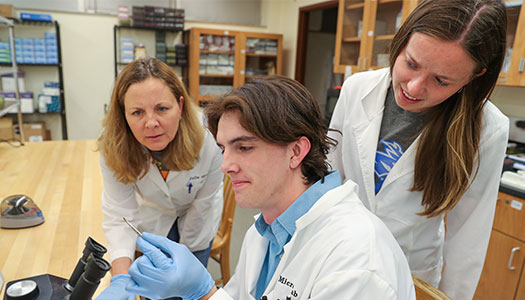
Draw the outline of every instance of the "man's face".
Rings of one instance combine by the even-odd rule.
[[[292,145],[282,146],[265,142],[241,126],[237,111],[231,111],[223,114],[219,120],[217,134],[217,143],[223,151],[223,160],[221,168],[224,173],[230,175],[237,203],[240,207],[260,209],[262,213],[274,213],[281,208],[281,204],[291,177],[290,159],[293,155]]]

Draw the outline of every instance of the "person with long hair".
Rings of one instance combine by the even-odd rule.
[[[355,181],[359,186],[359,195],[365,206],[382,219],[392,232],[406,255],[413,273],[443,291],[453,299],[472,299],[481,273],[488,245],[508,136],[509,120],[488,99],[495,86],[504,60],[506,32],[506,9],[501,0],[426,0],[421,2],[408,17],[394,37],[391,46],[389,68],[354,74],[345,81],[329,127],[340,130],[341,134],[331,133],[340,143],[329,159],[334,169],[339,170],[343,181]]]
[[[223,175],[220,169],[221,153],[212,135],[205,127],[202,113],[198,113],[195,106],[174,71],[166,64],[155,58],[136,59],[124,68],[116,79],[108,112],[104,120],[103,130],[98,142],[103,180],[102,208],[104,215],[103,227],[108,243],[108,252],[112,265],[112,284],[96,299],[127,299],[123,288],[129,280],[128,270],[135,256],[137,234],[123,221],[124,216],[142,231],[153,232],[186,245],[205,267],[207,263],[212,241],[218,228],[222,209],[222,185]]]
[[[178,296],[184,299],[226,299],[230,300],[289,299],[390,299],[415,300],[415,291],[409,267],[403,252],[386,226],[375,216],[366,209],[357,196],[357,186],[351,181],[341,186],[339,172],[330,172],[325,158],[334,141],[328,137],[317,102],[303,85],[294,80],[279,75],[257,79],[210,103],[205,109],[209,128],[223,152],[222,170],[231,177],[237,204],[241,207],[261,210],[255,222],[246,233],[235,273],[225,286],[218,291],[209,273],[191,254],[186,247],[154,234],[145,233],[136,240],[144,254],[133,263],[129,271],[134,282],[125,288],[132,293],[156,299],[168,296]]]

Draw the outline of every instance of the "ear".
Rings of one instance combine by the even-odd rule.
[[[179,104],[179,108],[182,116],[183,107],[184,103],[184,97],[182,96],[180,96],[178,106]]]
[[[481,76],[486,73],[487,69],[488,68],[483,68],[482,71],[474,75],[474,78],[476,78],[480,76]]]
[[[290,159],[290,168],[294,169],[300,166],[305,156],[309,153],[311,146],[309,139],[304,136],[301,136],[298,140],[290,144],[292,152],[292,155]]]

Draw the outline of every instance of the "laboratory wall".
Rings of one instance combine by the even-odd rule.
[[[68,138],[73,140],[88,139],[96,139],[99,135],[102,128],[102,122],[104,115],[104,106],[109,103],[114,81],[114,51],[113,28],[117,23],[117,16],[109,15],[74,13],[69,13],[46,11],[44,12],[51,14],[53,19],[58,21],[60,27],[65,104],[68,134]],[[218,29],[248,31],[267,32],[267,28],[259,26],[242,26],[226,24],[194,22],[187,21],[185,25],[186,29],[192,27],[201,27]],[[59,130],[59,124],[45,124],[49,128]],[[42,12],[42,11],[23,10],[31,12]]]
[[[101,123],[104,116],[104,105],[108,104],[114,80],[114,71],[113,28],[117,21],[116,16],[112,15],[55,12],[51,11],[44,11],[51,14],[60,24],[63,67],[64,92],[66,103],[66,112],[68,133],[69,139],[94,139],[98,137],[102,127]],[[283,75],[294,78],[298,27],[299,8],[323,2],[317,0],[264,0],[261,6],[261,23],[267,26],[243,26],[227,24],[186,21],[185,28],[198,27],[233,30],[275,33],[283,34]],[[491,99],[506,114],[518,117],[525,117],[525,88],[515,87],[497,87]],[[326,74],[326,68],[325,64],[318,64],[316,74]],[[55,128],[59,126],[50,124],[49,127]],[[39,11],[23,10],[33,12]]]

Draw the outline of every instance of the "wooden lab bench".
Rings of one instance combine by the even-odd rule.
[[[39,275],[50,274],[64,278],[69,278],[82,254],[86,239],[90,236],[103,245],[107,245],[101,226],[103,218],[101,208],[102,178],[99,165],[99,152],[96,152],[96,143],[93,139],[86,141],[50,141],[27,143],[23,146],[15,148],[6,143],[0,143],[0,200],[12,194],[24,194],[30,197],[42,211],[45,219],[44,223],[35,227],[20,229],[0,229],[0,269],[5,279],[4,286],[0,292],[0,299],[4,298],[6,282]],[[97,289],[95,297],[108,285],[111,276],[108,272]],[[107,255],[103,258],[108,259]]]

